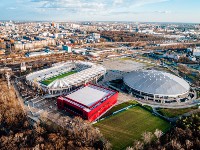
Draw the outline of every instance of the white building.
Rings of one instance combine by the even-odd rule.
[[[196,61],[196,57],[192,56],[187,57],[192,61]]]
[[[14,46],[15,50],[29,50],[38,48],[42,48],[46,46],[54,45],[56,44],[54,39],[48,38],[47,39],[39,41],[31,41],[19,42],[15,42]]]
[[[67,45],[63,45],[62,48],[63,50],[68,52],[69,53],[73,52],[72,51],[72,50],[71,46]]]
[[[124,84],[127,90],[134,95],[143,99],[156,102],[163,103],[172,103],[176,102],[180,103],[182,99],[184,99],[188,97],[190,90],[190,85],[184,80],[183,79],[169,73],[160,71],[152,70],[138,70],[127,74],[123,77]]]
[[[20,67],[21,71],[26,71],[26,66],[24,61],[23,63],[21,63]]]
[[[73,49],[73,52],[79,54],[80,54],[84,53],[88,50],[84,48],[81,48],[77,49]]]
[[[92,37],[96,40],[99,40],[100,38],[100,34],[96,33],[92,33]]]
[[[196,47],[193,51],[193,55],[196,56],[200,57],[200,47]]]
[[[171,54],[165,53],[167,54],[163,54],[164,59],[165,58],[168,58],[176,60],[179,60],[180,56],[176,54]]]

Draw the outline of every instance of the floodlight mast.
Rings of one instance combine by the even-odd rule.
[[[6,77],[9,90],[10,88],[10,75],[7,71],[5,75]]]

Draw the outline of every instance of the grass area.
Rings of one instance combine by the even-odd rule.
[[[131,60],[133,58],[127,57],[123,57],[125,58],[121,58],[118,60]]]
[[[200,91],[197,91],[197,98],[200,98]]]
[[[149,111],[152,112],[153,111],[152,107],[147,105],[143,105],[142,107],[143,107]]]
[[[93,125],[98,128],[99,128],[104,137],[110,141],[113,147],[113,149],[118,150],[124,149],[129,146],[131,146],[136,139],[140,139],[142,134],[146,131],[153,132],[157,129],[164,131],[164,132],[170,128],[170,124],[167,122],[153,115],[148,111],[144,109],[139,106],[134,106],[136,107],[131,108],[126,111],[120,113],[104,120]]]
[[[127,101],[129,102],[125,102],[121,104],[117,105],[112,108],[101,117],[102,118],[107,117],[105,116],[109,116],[114,112],[129,106],[132,105],[138,104],[138,102],[136,101]]]
[[[198,106],[194,106],[194,107],[187,108],[177,109],[172,109],[162,108],[157,111],[161,114],[161,115],[166,116],[171,118],[176,117],[185,113],[189,112],[193,110],[198,109]]]
[[[64,73],[54,77],[48,79],[41,82],[42,84],[47,85],[48,85],[57,79],[60,79],[70,75],[76,73],[76,71],[69,71],[71,72]]]

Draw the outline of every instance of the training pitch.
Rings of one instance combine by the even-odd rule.
[[[123,112],[117,114],[111,117],[101,121],[98,123],[94,124],[95,127],[99,128],[104,137],[112,143],[113,149],[117,149],[121,150],[122,149],[126,149],[126,147],[134,145],[133,144],[134,140],[138,139],[139,140],[140,139],[142,134],[146,131],[153,132],[157,129],[164,131],[164,132],[170,128],[170,124],[167,122],[151,114],[151,113],[144,109],[139,106],[135,106],[135,107],[129,109]]]

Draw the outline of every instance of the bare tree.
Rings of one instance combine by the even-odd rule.
[[[154,134],[158,140],[162,135],[162,131],[158,129],[156,129],[154,133]]]
[[[133,148],[136,150],[142,150],[144,147],[144,143],[141,141],[136,140],[135,142],[134,140]]]
[[[146,142],[146,144],[151,142],[153,137],[153,134],[150,132],[145,132],[142,134],[142,138],[144,142],[145,144]]]

